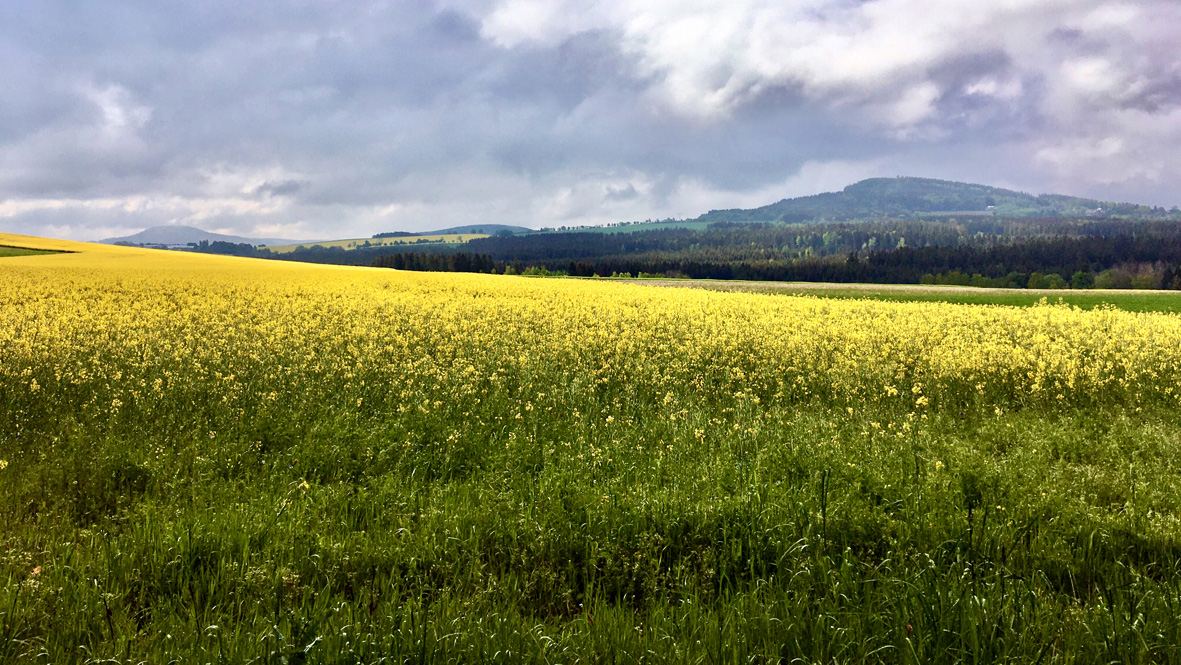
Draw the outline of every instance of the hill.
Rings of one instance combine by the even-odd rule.
[[[473,224],[469,225],[452,227],[431,231],[411,234],[414,235],[453,235],[457,234],[470,235],[495,235],[503,231],[510,232],[514,234],[533,233],[537,231],[531,228],[515,225],[493,224]]]
[[[348,251],[364,250],[383,247],[435,245],[458,245],[473,239],[487,238],[487,234],[478,234],[474,233],[462,234],[452,232],[440,233],[427,235],[423,234],[383,234],[370,238],[357,238],[323,241],[306,241],[281,245],[269,245],[259,248],[274,253],[282,254],[315,248]],[[482,227],[470,227],[478,229]]]
[[[847,186],[841,191],[788,199],[754,209],[713,210],[699,217],[697,221],[720,222],[778,221],[799,222],[821,219],[827,220],[876,219],[898,217],[914,217],[933,214],[992,214],[1012,217],[1109,216],[1164,217],[1166,210],[1127,203],[1112,203],[1089,199],[1053,194],[1036,195],[983,185],[914,177],[869,178]]]
[[[377,239],[448,235],[477,235],[482,236],[498,234],[505,235],[511,235],[538,232],[531,228],[520,226],[497,224],[473,224],[446,228],[437,230],[416,232],[404,231],[385,232],[374,234],[372,238]]]
[[[190,243],[211,242],[224,242],[236,244],[267,245],[282,245],[312,242],[288,239],[270,238],[250,238],[210,232],[194,227],[177,225],[152,227],[138,233],[122,237],[107,238],[100,242],[104,244],[155,245],[172,247],[179,246],[186,246]]]

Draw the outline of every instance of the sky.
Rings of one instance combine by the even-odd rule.
[[[603,0],[595,2],[554,0],[234,1],[5,0],[0,12],[0,231],[83,240],[123,235],[156,225],[177,224],[237,235],[314,239],[494,223],[540,228],[699,215],[711,209],[759,206],[789,197],[836,190],[866,177],[912,175],[1171,207],[1181,204],[1181,6],[1176,0],[1119,2],[1087,0]]]

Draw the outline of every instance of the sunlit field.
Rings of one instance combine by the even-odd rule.
[[[69,243],[0,234],[0,245],[76,252],[0,258],[0,662],[200,663],[569,662],[737,663],[1158,662],[1177,658],[1181,635],[1181,315],[1053,306],[1012,307],[893,302],[652,288],[625,283],[337,267]]]
[[[634,281],[648,286],[667,286],[725,291],[847,299],[866,299],[899,302],[937,302],[958,304],[1023,306],[1063,304],[1087,310],[1108,307],[1137,312],[1162,312],[1181,313],[1181,292],[1170,290],[1092,289],[1036,289],[984,288],[965,286],[896,284],[859,284],[668,279],[643,278]]]
[[[422,244],[430,243],[435,244],[463,243],[473,239],[489,237],[487,234],[437,234],[433,235],[399,236],[393,237],[349,239],[274,246],[268,247],[270,251],[277,253],[290,253],[301,247],[311,247],[315,246],[328,248],[337,247],[348,250],[364,247],[377,247]]]

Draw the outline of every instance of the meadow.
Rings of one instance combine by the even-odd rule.
[[[299,244],[271,246],[265,248],[275,253],[290,253],[301,247],[323,247],[327,248],[338,247],[342,249],[349,250],[360,248],[423,244],[460,244],[473,239],[489,237],[486,234],[443,234],[350,239],[310,242]]]
[[[1177,659],[1181,627],[1181,316],[1050,304],[1022,308],[657,289],[606,280],[569,280],[325,266],[51,241],[0,234],[0,244],[74,253],[0,257],[0,663],[202,663],[589,662],[720,663],[1165,662]]]
[[[19,256],[41,255],[51,253],[50,251],[20,247],[8,246],[0,245],[0,258],[6,257]]]

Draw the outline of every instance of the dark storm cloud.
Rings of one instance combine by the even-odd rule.
[[[476,223],[588,223],[698,214],[709,208],[753,205],[840,186],[860,177],[909,173],[1170,204],[1167,183],[1181,174],[1173,155],[1181,144],[1181,68],[1167,23],[1179,13],[1163,0],[1118,5],[1068,0],[959,7],[913,0],[790,3],[743,0],[686,8],[681,3],[621,0],[592,5],[524,0],[473,2],[260,3],[44,2],[21,0],[0,5],[0,160],[0,229],[84,238],[103,237],[156,224],[181,222],[234,233],[320,237]]]
[[[266,197],[279,196],[286,196],[294,194],[298,192],[306,187],[306,183],[296,180],[285,180],[276,182],[267,181],[253,190],[254,194]]]

